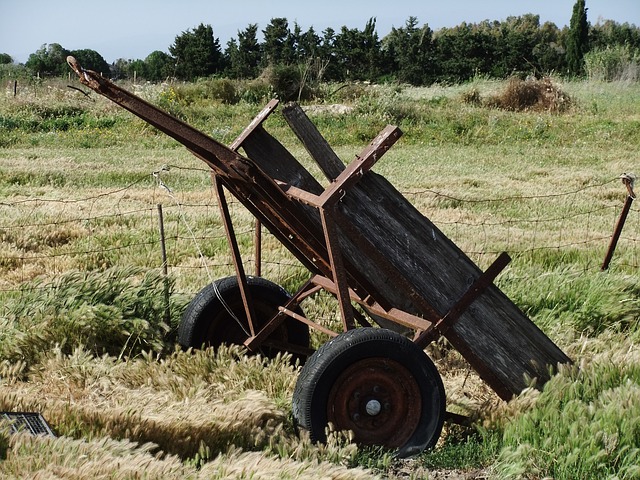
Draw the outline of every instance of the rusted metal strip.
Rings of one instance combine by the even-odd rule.
[[[286,311],[293,311],[299,304],[306,292],[316,287],[309,279],[288,302],[278,310],[278,312],[265,324],[259,332],[245,340],[244,345],[251,350],[254,351],[267,340],[268,337],[283,323],[287,316]]]
[[[275,109],[279,105],[279,100],[273,98],[263,109],[252,121],[234,141],[229,147],[231,150],[236,151],[241,147],[245,139],[252,134],[254,130],[260,126],[269,116]]]
[[[361,305],[369,312],[384,319],[391,320],[400,325],[416,330],[424,330],[430,327],[432,323],[422,318],[396,308],[385,308],[372,299],[363,299],[350,288],[349,292],[351,300]],[[316,275],[311,278],[310,282],[319,285],[325,290],[335,295],[337,292],[337,287],[333,281],[320,275]]]
[[[272,99],[233,142],[229,147],[231,150],[236,151],[241,147],[243,142],[247,138],[266,120],[279,104],[279,99]],[[255,226],[254,245],[254,251],[255,265],[254,274],[259,277],[262,271],[261,264],[262,238],[261,223],[259,218],[256,218]]]
[[[511,259],[507,253],[503,252],[499,256],[492,264],[471,286],[452,308],[437,322],[417,337],[414,341],[419,347],[424,348],[441,334],[446,336],[448,331],[473,302],[479,296],[491,285],[497,276],[509,263]]]
[[[320,208],[322,206],[321,201],[321,197],[305,190],[289,184],[283,182],[277,181],[277,183],[283,190],[288,196],[305,204],[316,208]]]
[[[331,186],[324,191],[320,197],[321,204],[326,205],[337,202],[350,186],[357,182],[365,173],[369,171],[388,149],[401,137],[402,133],[398,127],[389,125],[382,131],[358,157],[347,166],[331,185]]]
[[[279,307],[279,311],[301,322],[306,324],[315,329],[332,337],[335,337],[339,334],[315,322],[284,307]]]
[[[219,207],[223,221],[228,242],[230,249],[243,304],[249,327],[250,334],[255,336],[255,322],[256,318],[244,268],[229,211],[222,185],[216,175],[213,175],[215,191],[217,196]]]
[[[337,297],[344,328],[345,331],[355,328],[353,312],[353,308],[350,302],[349,290],[347,274],[345,270],[339,243],[337,229],[333,217],[335,213],[335,204],[328,207],[321,207],[319,210],[324,231],[326,244],[332,271],[334,282],[337,288]]]

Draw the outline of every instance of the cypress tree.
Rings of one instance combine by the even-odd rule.
[[[568,71],[570,75],[578,76],[582,74],[584,69],[584,63],[583,58],[588,49],[588,32],[587,9],[585,5],[585,0],[577,0],[574,6],[569,28],[567,39],[566,52]]]

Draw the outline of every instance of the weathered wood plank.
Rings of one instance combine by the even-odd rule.
[[[353,226],[404,278],[418,295],[442,316],[454,306],[470,286],[483,272],[427,218],[414,208],[387,180],[370,171],[356,184],[349,189],[338,205],[338,209]],[[570,359],[493,284],[460,317],[458,321],[447,333],[447,337],[494,390],[503,398],[509,398],[529,385],[525,377],[536,378],[543,384],[549,377],[548,365],[554,367],[560,363],[569,363]],[[350,262],[349,273],[366,278],[383,298],[397,308],[412,314],[428,317],[432,312],[425,311],[406,289],[394,282],[393,275],[365,255],[350,239],[348,234],[342,228],[341,249]],[[294,159],[278,159],[251,151],[246,152],[267,174],[319,195],[319,183]],[[272,153],[278,150],[273,144],[280,143],[263,130],[260,138],[253,139],[262,146],[269,145]]]
[[[335,153],[327,141],[320,133],[301,108],[298,103],[289,103],[283,107],[282,112],[285,119],[293,131],[303,144],[311,156],[319,166],[327,178],[332,181],[339,176],[345,167],[342,161]]]

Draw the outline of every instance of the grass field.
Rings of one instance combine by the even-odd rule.
[[[428,348],[447,386],[448,408],[476,419],[473,429],[447,424],[438,448],[403,462],[378,449],[358,449],[342,434],[334,434],[326,445],[315,445],[294,433],[290,411],[297,370],[285,357],[273,361],[245,356],[239,348],[185,353],[175,348],[176,327],[186,303],[212,279],[233,274],[229,253],[206,166],[173,141],[102,98],[84,96],[58,82],[24,86],[0,100],[0,411],[40,411],[61,437],[55,440],[0,433],[0,477],[14,478],[320,478],[422,478],[467,470],[482,478],[640,479],[640,364],[639,210],[634,204],[608,272],[599,270],[627,192],[618,175],[639,170],[640,87],[637,83],[555,82],[564,94],[562,111],[536,110],[516,111],[492,106],[509,84],[479,79],[461,86],[418,88],[361,86],[339,89],[309,115],[342,159],[349,163],[387,123],[399,125],[405,135],[373,168],[384,176],[484,269],[505,249],[515,259],[496,282],[575,362],[577,367],[564,369],[540,391],[528,391],[507,404],[497,399],[454,350],[441,342]],[[202,84],[129,87],[228,145],[266,103],[227,105],[200,93]],[[292,291],[306,280],[307,272],[269,235],[264,244],[264,276]],[[248,269],[253,269],[253,218],[234,201],[231,208]],[[304,306],[307,317],[331,327],[340,322],[335,301],[322,295]],[[313,168],[278,112],[267,121],[266,128]],[[168,277],[162,275],[158,204],[162,206],[166,237]],[[329,103],[347,106],[348,113],[332,113]],[[314,331],[311,342],[319,346],[327,337]]]

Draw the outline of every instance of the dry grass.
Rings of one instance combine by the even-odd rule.
[[[507,84],[504,90],[499,94],[488,98],[483,102],[477,90],[471,90],[462,97],[465,102],[478,105],[484,104],[491,107],[514,111],[526,111],[560,113],[565,112],[573,106],[574,102],[569,95],[564,92],[548,77],[539,80],[534,78],[521,79],[514,76]]]
[[[0,150],[0,277],[3,348],[18,344],[0,364],[0,409],[41,411],[63,437],[53,440],[0,436],[7,460],[0,464],[0,476],[11,478],[148,478],[319,478],[372,478],[373,472],[352,467],[357,464],[386,469],[390,460],[382,455],[369,457],[338,434],[326,445],[314,445],[294,433],[289,412],[296,372],[284,357],[269,363],[235,349],[212,352],[155,351],[128,350],[135,337],[124,334],[111,355],[103,356],[95,336],[47,335],[65,319],[82,317],[93,325],[92,308],[68,305],[59,318],[49,315],[42,324],[29,321],[47,309],[35,308],[39,298],[22,294],[22,288],[49,287],[65,275],[92,272],[83,280],[101,288],[98,282],[133,264],[139,272],[160,270],[156,204],[163,203],[173,297],[172,326],[179,320],[181,306],[209,280],[233,273],[208,174],[197,159],[98,100],[96,116],[118,117],[114,128],[90,127],[61,133],[15,131],[5,138],[16,144]],[[362,101],[349,115],[319,114],[317,119],[327,137],[337,137],[339,155],[348,162],[387,121],[400,120],[406,135],[375,167],[484,268],[504,249],[513,254],[515,260],[498,282],[584,369],[585,378],[563,377],[557,384],[575,390],[602,373],[589,362],[615,351],[607,361],[638,365],[638,357],[628,354],[637,342],[638,290],[634,286],[638,263],[638,211],[634,208],[611,273],[599,275],[598,266],[626,191],[616,176],[634,168],[637,146],[637,86],[579,84],[556,85],[547,81],[498,83],[476,81],[465,103],[459,102],[468,86],[422,88],[391,95],[386,90]],[[503,405],[454,350],[441,343],[429,347],[445,382],[450,410],[486,419],[486,428],[501,433],[530,411],[544,411],[553,403],[533,391]],[[272,237],[266,236],[264,275],[293,291],[307,276]],[[232,204],[241,247],[251,272],[253,223],[245,210]],[[322,296],[303,306],[310,317],[329,327],[338,324],[336,303]],[[247,107],[235,117],[225,106],[215,110],[217,128],[235,132],[247,123]],[[627,412],[623,397],[633,389],[604,389],[601,398]],[[35,307],[18,319],[5,314],[22,295]],[[27,99],[18,107],[24,122],[45,110],[30,111]],[[445,429],[442,449],[459,440],[456,429]],[[172,191],[171,195],[151,175],[164,165],[172,165],[159,176]],[[521,464],[524,453],[510,451],[501,460]],[[516,444],[529,426],[506,431]],[[496,98],[500,108],[486,108],[487,98]],[[277,115],[267,127],[282,128]],[[314,346],[326,340],[322,335],[313,335]],[[538,468],[539,478],[552,471]]]
[[[238,346],[212,351],[177,352],[163,360],[147,356],[125,362],[107,356],[98,358],[83,350],[76,350],[72,355],[52,354],[30,373],[27,381],[18,381],[25,371],[8,372],[0,391],[0,409],[14,411],[40,411],[62,436],[62,440],[36,439],[23,435],[10,438],[7,462],[0,463],[0,473],[9,475],[13,471],[26,475],[36,472],[44,478],[55,475],[71,478],[98,478],[112,474],[119,478],[134,478],[142,472],[149,478],[317,478],[319,467],[327,478],[371,478],[371,474],[359,469],[349,469],[336,464],[353,463],[356,449],[338,438],[320,448],[292,433],[288,413],[295,376],[288,357],[267,361],[258,357],[246,357]],[[188,464],[199,465],[207,462],[199,472]],[[251,450],[271,451],[273,457]],[[32,454],[40,460],[34,464]]]

